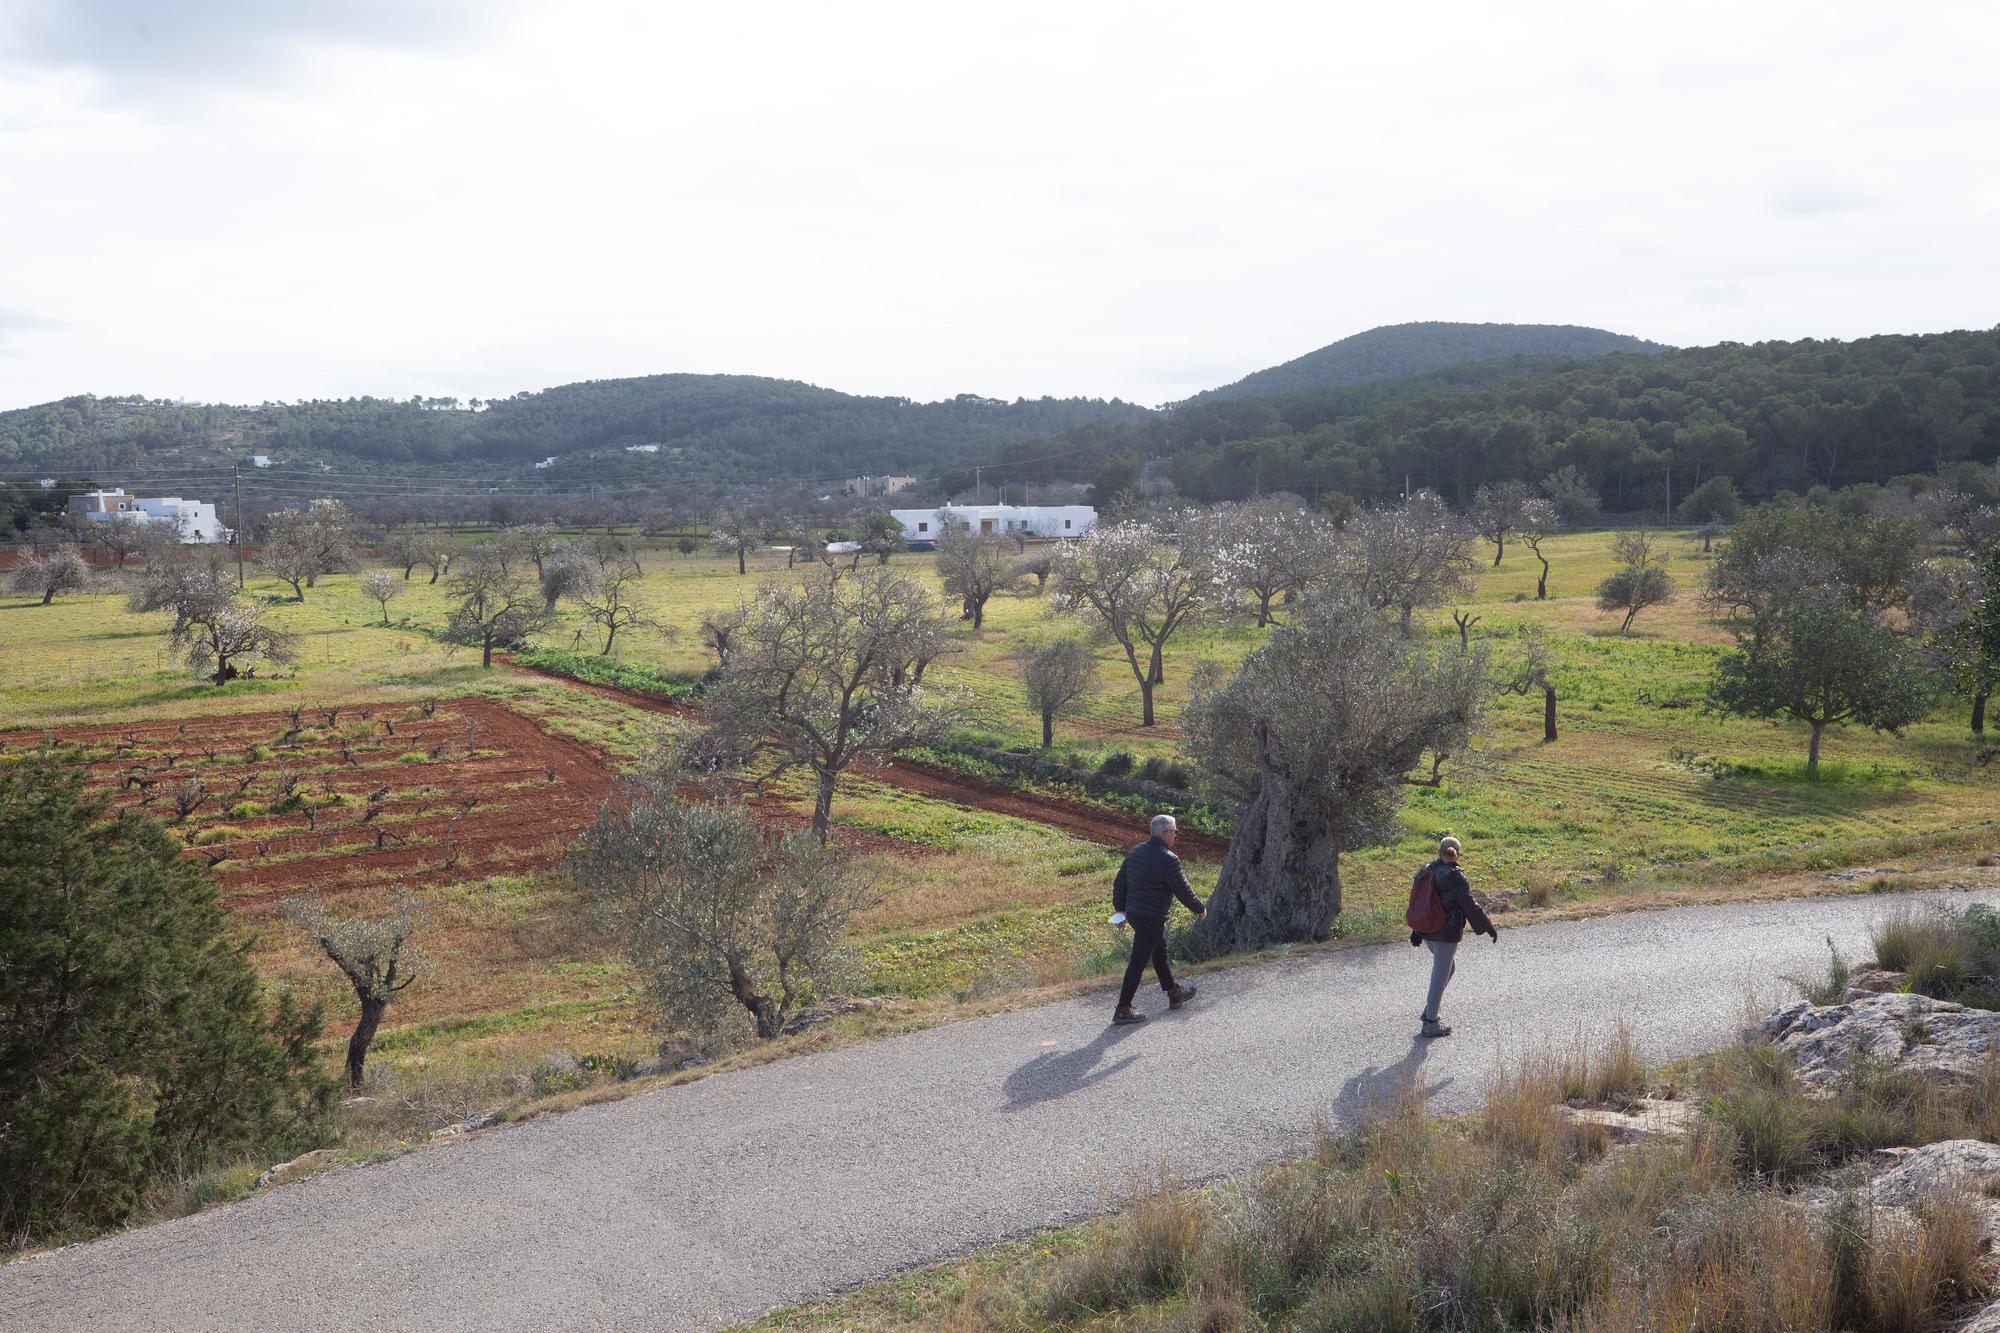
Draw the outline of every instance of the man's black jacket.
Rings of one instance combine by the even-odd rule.
[[[1114,882],[1113,907],[1132,918],[1165,920],[1176,897],[1192,912],[1199,913],[1205,909],[1188,882],[1179,857],[1157,836],[1128,851]]]
[[[1440,859],[1433,862],[1433,883],[1447,915],[1447,923],[1443,930],[1421,936],[1425,939],[1455,943],[1462,942],[1465,927],[1469,922],[1476,934],[1492,934],[1493,930],[1490,920],[1473,898],[1468,881],[1462,868]],[[1413,943],[1419,938],[1413,933]]]

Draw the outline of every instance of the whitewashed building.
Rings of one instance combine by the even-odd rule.
[[[948,505],[927,509],[891,509],[890,513],[902,526],[907,540],[914,542],[933,542],[950,525],[960,525],[982,535],[1061,539],[1081,537],[1097,525],[1096,509],[1081,505],[1029,506],[996,504],[992,505]]]
[[[213,503],[170,497],[137,497],[128,495],[121,487],[71,496],[68,511],[91,521],[107,522],[122,521],[129,522],[152,521],[173,524],[184,543],[217,543],[230,541],[230,530],[222,526]]]

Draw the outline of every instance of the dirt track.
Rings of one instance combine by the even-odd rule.
[[[1083,841],[1114,847],[1128,847],[1144,839],[1144,828],[1140,818],[1075,801],[1001,785],[936,766],[900,759],[891,764],[856,769],[870,778],[936,799],[1048,825]],[[690,706],[622,687],[589,683],[519,663],[504,653],[495,656],[515,669],[559,680],[573,687],[609,697],[650,712],[681,718],[697,716]],[[1229,840],[1189,829],[1182,832],[1177,845],[1183,856],[1219,864],[1229,851]]]

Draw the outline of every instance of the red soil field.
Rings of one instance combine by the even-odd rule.
[[[592,747],[550,733],[532,720],[489,701],[466,698],[438,702],[430,718],[403,704],[342,704],[329,722],[326,709],[306,706],[296,719],[286,712],[0,734],[0,751],[18,751],[51,738],[81,745],[91,787],[112,796],[116,804],[176,821],[176,793],[190,781],[206,792],[201,804],[170,827],[190,843],[188,857],[211,863],[225,899],[244,906],[315,886],[330,894],[392,882],[449,883],[548,866],[592,819],[617,778],[609,763]],[[298,778],[289,801],[281,790],[288,777]]]
[[[855,770],[875,780],[917,792],[930,798],[1046,824],[1082,841],[1115,847],[1129,847],[1146,839],[1144,820],[1081,802],[989,782],[951,770],[900,758],[890,765],[865,765]],[[558,679],[573,687],[606,696],[653,713],[686,718],[698,716],[690,706],[622,687],[585,682],[517,662],[509,654],[497,654],[496,658],[514,669]],[[1229,850],[1229,839],[1184,828],[1176,844],[1183,855],[1220,865]]]

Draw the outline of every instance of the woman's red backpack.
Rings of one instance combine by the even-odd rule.
[[[1406,924],[1415,932],[1428,935],[1443,931],[1448,923],[1448,917],[1434,882],[1435,862],[1431,862],[1419,871],[1412,883],[1406,915]]]

